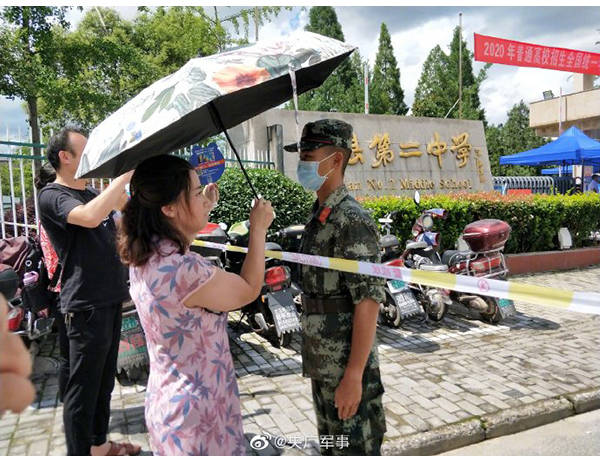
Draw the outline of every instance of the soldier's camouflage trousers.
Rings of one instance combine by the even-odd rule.
[[[361,402],[355,415],[346,421],[338,419],[338,411],[334,404],[335,387],[331,383],[312,380],[312,386],[313,402],[316,414],[321,455],[381,455],[381,447],[386,427],[384,411],[382,401],[383,387],[380,380],[378,370],[376,370],[376,377],[366,373],[363,382],[363,393]]]

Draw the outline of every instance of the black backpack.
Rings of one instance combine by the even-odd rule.
[[[23,307],[36,313],[51,306],[53,298],[49,288],[55,286],[60,276],[60,268],[57,269],[52,281],[50,281],[44,259],[39,237],[31,237],[20,236],[12,238],[0,240],[0,262],[12,266],[19,277]],[[23,278],[26,272],[35,271],[38,275],[37,281],[32,284],[24,285]]]

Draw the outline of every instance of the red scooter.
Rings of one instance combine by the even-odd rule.
[[[446,250],[442,256],[442,261],[447,264],[451,273],[481,278],[506,280],[508,274],[508,270],[503,253],[505,244],[510,237],[511,227],[504,221],[493,219],[484,219],[469,224],[464,228],[461,238],[466,244],[467,250]],[[495,324],[515,314],[516,310],[513,301],[507,299],[471,294],[452,292],[450,297],[457,303],[453,303],[450,310],[457,314],[466,314],[464,308],[472,312],[477,312],[483,320]]]
[[[448,211],[441,209],[432,209],[424,212],[419,218],[413,227],[414,242],[420,242],[427,247],[419,252],[430,251],[426,257],[436,256],[436,258],[429,258],[428,265],[419,269],[445,270],[454,274],[491,279],[506,279],[508,271],[503,253],[505,244],[510,237],[511,227],[503,220],[488,219],[472,222],[465,227],[460,238],[464,243],[465,250],[445,250],[438,262],[439,253],[431,251],[438,248],[441,241],[440,233],[433,232],[434,218],[446,219]],[[487,296],[450,291],[446,291],[442,294],[448,294],[451,301],[448,305],[448,311],[470,317],[479,317],[485,321],[495,324],[515,314],[516,310],[513,301]],[[418,193],[415,193],[415,202],[419,203]]]

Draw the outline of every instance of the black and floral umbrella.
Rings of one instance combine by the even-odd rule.
[[[253,45],[202,58],[192,59],[176,72],[156,82],[145,89],[97,126],[91,133],[77,172],[77,177],[94,178],[112,178],[134,168],[144,159],[161,154],[168,153],[224,131],[290,99],[293,94],[291,68],[295,69],[295,80],[297,95],[318,87],[355,48],[337,40],[309,32],[303,31],[271,42],[259,42]]]

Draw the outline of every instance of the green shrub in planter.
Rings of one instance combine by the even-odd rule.
[[[502,196],[498,193],[467,194],[424,196],[418,208],[411,199],[403,197],[387,197],[362,199],[363,206],[373,211],[374,219],[381,218],[391,211],[399,211],[392,225],[392,232],[398,236],[402,243],[409,239],[412,225],[422,210],[439,207],[448,210],[448,218],[444,220],[436,220],[436,230],[442,233],[442,249],[454,248],[456,240],[468,223],[481,219],[492,218],[506,221],[512,228],[511,236],[505,247],[505,253],[517,253],[554,250],[558,249],[557,232],[562,227],[567,227],[572,235],[574,247],[583,247],[591,231],[600,230],[600,196],[592,193],[571,196],[555,195]]]
[[[256,191],[266,199],[271,201],[276,214],[276,217],[269,231],[276,231],[293,224],[304,224],[309,217],[311,206],[315,199],[314,195],[306,191],[302,186],[275,170],[263,169],[246,169]],[[240,168],[228,168],[218,182],[220,197],[218,205],[211,214],[210,218],[212,222],[223,222],[230,226],[234,223],[248,219],[250,211],[250,205],[254,196]]]

